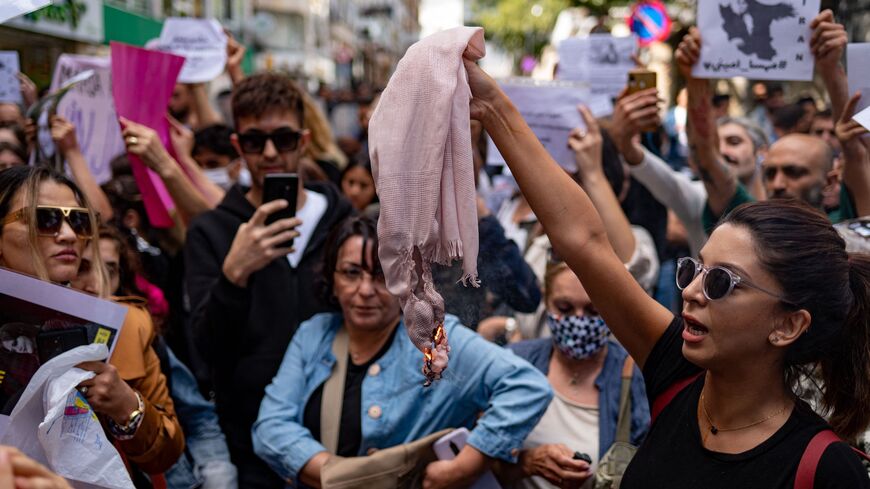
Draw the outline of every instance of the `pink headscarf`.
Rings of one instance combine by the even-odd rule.
[[[431,262],[448,265],[454,260],[462,259],[463,283],[477,286],[478,225],[471,145],[469,106],[471,94],[462,58],[480,59],[486,53],[482,28],[460,27],[434,34],[412,45],[399,63],[384,92],[369,124],[369,144],[373,173],[380,201],[380,215],[378,224],[379,256],[390,292],[400,299],[410,340],[427,356],[424,372],[429,380],[438,378],[446,366],[449,349],[443,329],[437,333],[444,320],[444,301],[434,288],[430,266]]]

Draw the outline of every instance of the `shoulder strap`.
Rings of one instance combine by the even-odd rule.
[[[336,361],[330,376],[324,384],[320,413],[321,441],[329,453],[336,454],[338,446],[340,422],[342,410],[347,367],[349,339],[346,329],[342,326],[338,331],[333,341],[332,352],[335,357]]]
[[[821,458],[824,453],[831,444],[842,441],[832,430],[823,430],[815,435],[808,444],[800,460],[795,479],[794,489],[812,489],[814,485],[814,480],[817,468]],[[870,456],[863,452],[853,448],[855,453],[866,460],[870,461]]]
[[[623,365],[618,421],[617,420],[616,442],[630,443],[631,427],[631,386],[633,374],[634,362],[630,356],[626,356]]]
[[[651,409],[651,424],[654,423],[658,416],[676,396],[698,378],[706,372],[702,371],[697,374],[690,377],[679,380],[675,382],[659,395],[652,404]]]

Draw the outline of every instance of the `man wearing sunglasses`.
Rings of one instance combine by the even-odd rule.
[[[195,219],[189,229],[186,248],[186,281],[191,303],[191,331],[195,345],[210,367],[220,422],[226,435],[233,463],[239,468],[239,486],[247,488],[281,488],[286,484],[252,451],[251,432],[266,386],[276,373],[290,341],[300,323],[330,307],[320,299],[316,283],[322,261],[322,246],[332,226],[350,214],[353,208],[332,185],[313,182],[303,184],[301,175],[297,202],[288,203],[296,208],[296,218],[279,220],[266,225],[268,215],[288,205],[283,199],[263,204],[264,177],[270,173],[299,173],[299,163],[311,136],[303,126],[302,93],[288,77],[273,73],[261,73],[243,80],[235,89],[232,100],[235,128],[230,140],[251,173],[251,187],[232,186],[219,206]],[[290,239],[294,240],[292,249],[280,245]]]
[[[683,41],[677,51],[677,61],[681,71],[687,79],[690,102],[690,145],[707,193],[707,204],[704,211],[704,226],[708,232],[720,218],[741,204],[757,200],[740,182],[715,145],[711,144],[717,133],[708,101],[710,89],[709,81],[693,78],[691,72],[700,55],[702,39],[698,31],[694,30]],[[801,200],[820,210],[824,210],[824,190],[830,183],[834,159],[833,149],[822,139],[808,134],[790,134],[777,140],[770,148],[761,165],[761,174],[766,198],[792,198]],[[833,101],[832,107],[836,118],[844,111],[848,97],[844,70],[840,62],[847,40],[845,29],[834,21],[832,12],[826,10],[812,22],[813,35],[810,40],[810,48],[815,58],[816,67]],[[863,161],[856,161],[844,174],[839,205],[827,214],[833,223],[870,213],[870,196],[864,195],[870,181],[870,173]]]

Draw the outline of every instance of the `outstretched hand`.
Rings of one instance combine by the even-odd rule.
[[[855,109],[862,96],[861,92],[856,92],[847,103],[842,114],[835,127],[835,133],[845,152],[866,150],[862,137],[870,132],[869,130],[853,119]]]
[[[572,130],[569,137],[568,144],[574,153],[577,166],[581,182],[590,176],[594,175],[598,176],[603,175],[602,150],[603,142],[599,126],[595,118],[587,107],[580,105],[578,109],[586,125],[586,129],[576,128]]]
[[[482,121],[491,113],[492,105],[503,93],[493,78],[491,77],[473,61],[463,57],[463,62],[465,66],[468,77],[468,81],[472,94],[472,98],[470,106],[470,113],[471,119]]]
[[[689,31],[683,38],[678,47],[676,53],[676,60],[680,73],[688,80],[693,79],[692,70],[700,58],[701,40],[700,32],[696,27],[692,27]]]
[[[848,37],[843,25],[835,22],[832,10],[828,9],[823,11],[812,21],[811,26],[813,30],[810,42],[810,49],[815,58],[815,65],[819,73],[827,74],[836,69],[842,59],[843,53],[848,42]]]

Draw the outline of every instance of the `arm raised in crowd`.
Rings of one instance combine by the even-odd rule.
[[[611,245],[622,262],[627,263],[634,254],[636,243],[629,221],[622,209],[617,197],[605,175],[603,167],[603,139],[597,122],[587,107],[580,106],[579,110],[586,125],[586,131],[576,128],[571,132],[568,143],[570,148],[574,151],[580,182],[601,217]]]
[[[194,119],[196,122],[196,129],[202,128],[217,124],[220,124],[224,122],[219,114],[210,103],[205,83],[188,84],[191,97],[192,110],[194,114]]]
[[[669,311],[650,298],[630,274],[609,243],[606,230],[590,199],[574,180],[557,165],[532,132],[510,100],[498,87],[497,83],[470,60],[464,60],[472,93],[471,117],[481,121],[503,155],[533,210],[547,232],[553,245],[565,258],[570,267],[580,278],[596,306],[616,336],[641,366],[653,347],[674,317]]]
[[[870,162],[868,149],[866,144],[862,138],[869,133],[867,129],[852,119],[855,108],[861,97],[861,93],[857,92],[848,102],[836,124],[836,136],[840,140],[844,162],[843,171],[843,181],[854,200],[858,216],[870,216]]]
[[[848,42],[848,37],[843,25],[835,22],[832,10],[824,10],[815,18],[811,24],[813,31],[810,41],[810,49],[815,58],[815,68],[823,82],[830,98],[832,114],[835,121],[839,119],[850,97],[846,72],[841,62],[844,50]]]
[[[123,129],[122,134],[125,140],[128,152],[139,157],[143,163],[153,170],[159,175],[176,205],[181,220],[186,226],[196,216],[212,208],[205,198],[196,188],[183,171],[180,166],[169,154],[155,131],[149,127],[121,118]]]
[[[50,124],[51,135],[57,149],[68,164],[73,177],[87,197],[91,204],[98,213],[102,222],[109,222],[113,216],[113,210],[107,196],[96,181],[78,144],[74,125],[61,116],[55,115],[51,117]]]
[[[237,41],[228,29],[223,29],[227,37],[227,54],[226,71],[230,78],[234,87],[246,77],[241,66],[246,52],[246,47]]]
[[[693,27],[680,43],[676,53],[676,59],[680,72],[687,79],[688,102],[688,136],[690,149],[707,192],[709,206],[715,215],[720,216],[725,212],[738,189],[738,179],[721,156],[718,149],[719,144],[716,124],[711,105],[711,92],[708,80],[693,78],[692,69],[700,57],[701,39],[698,29]]]
[[[200,191],[203,197],[211,209],[215,208],[225,196],[224,190],[207,178],[203,171],[193,158],[192,153],[194,146],[194,136],[193,132],[171,116],[166,116],[170,124],[170,138],[179,163],[196,188]]]

